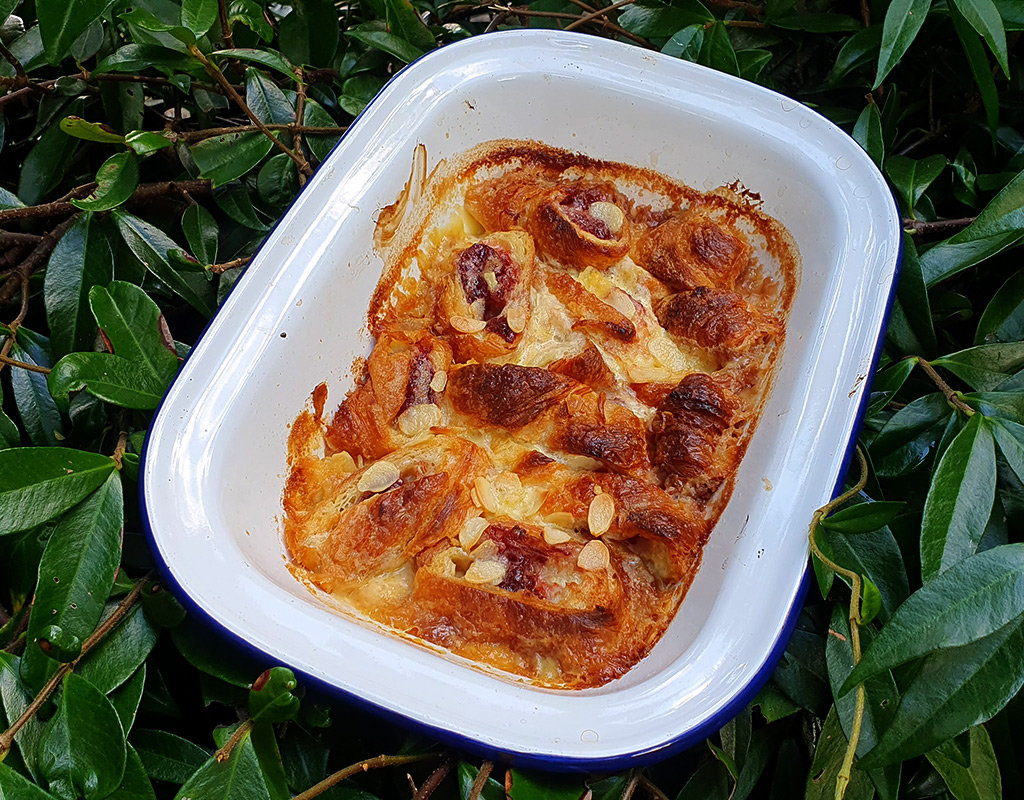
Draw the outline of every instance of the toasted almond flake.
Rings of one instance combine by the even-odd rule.
[[[514,333],[519,334],[525,330],[528,322],[528,317],[526,309],[519,305],[514,305],[506,311],[506,321],[509,327]]]
[[[465,574],[465,580],[470,583],[480,585],[496,585],[501,583],[505,575],[505,566],[500,561],[475,561],[470,565]]]
[[[494,488],[500,492],[518,492],[522,491],[522,483],[517,473],[509,471],[505,471],[498,475],[494,482]]]
[[[348,452],[343,450],[335,454],[334,458],[338,463],[343,471],[347,473],[355,472],[357,469],[356,463],[352,456]]]
[[[599,201],[591,204],[589,208],[590,215],[596,219],[603,221],[608,227],[610,231],[613,235],[617,235],[621,230],[625,220],[625,215],[621,208],[612,203]]]
[[[615,503],[611,494],[603,493],[595,496],[591,502],[588,511],[588,525],[591,535],[600,536],[609,530],[615,514]]]
[[[494,271],[485,271],[482,276],[490,292],[495,292],[498,288],[498,280]]]
[[[425,432],[441,423],[441,411],[435,404],[421,404],[408,407],[397,419],[397,424],[401,432],[407,436],[415,436]]]
[[[486,308],[486,302],[484,298],[479,298],[469,305],[474,318],[482,318]]]
[[[356,487],[362,492],[381,492],[392,486],[400,477],[400,472],[397,466],[390,462],[381,460],[373,463],[367,467],[359,479]]]
[[[477,333],[483,330],[486,326],[486,321],[457,315],[453,315],[450,319],[451,327],[458,332],[468,334]]]
[[[596,571],[605,569],[609,566],[610,560],[610,554],[606,545],[602,542],[598,540],[592,540],[583,547],[578,555],[577,564],[580,568],[589,571]]]
[[[653,368],[643,367],[629,367],[628,372],[629,378],[631,383],[641,384],[654,383],[663,383],[672,382],[672,373],[664,368],[657,367]]]
[[[431,390],[437,393],[443,392],[446,387],[448,378],[447,372],[443,370],[435,372],[429,385]]]
[[[476,507],[481,508],[483,507],[476,489],[474,486],[470,490],[470,494],[471,500]]]
[[[462,548],[466,550],[472,549],[478,542],[483,532],[489,525],[488,521],[482,517],[479,516],[468,519],[464,524],[459,535],[459,542]]]
[[[568,533],[556,527],[545,525],[543,529],[543,538],[548,544],[555,545],[561,544],[570,541],[571,537]]]
[[[574,516],[568,512],[560,511],[546,515],[545,520],[547,523],[565,528],[570,528],[574,526],[575,522]]]
[[[632,299],[629,294],[619,288],[615,288],[604,298],[604,302],[610,305],[629,319],[635,318],[636,312],[636,308]]]
[[[479,477],[474,480],[474,488],[480,501],[479,504],[486,510],[492,513],[497,513],[499,506],[499,502],[492,484],[485,478]]]

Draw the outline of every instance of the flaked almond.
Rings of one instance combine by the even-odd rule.
[[[656,337],[650,340],[647,345],[647,349],[663,366],[672,367],[679,363],[681,356],[679,351],[672,342],[666,338]]]
[[[440,370],[435,372],[429,385],[431,390],[437,393],[443,392],[446,387],[448,379],[448,375],[446,371]]]
[[[562,511],[554,512],[545,516],[545,521],[550,524],[565,528],[570,528],[574,526],[575,522],[574,516],[568,512]]]
[[[348,452],[343,450],[334,455],[333,459],[340,465],[341,470],[347,473],[355,472],[357,469],[356,463],[352,456]]]
[[[558,545],[570,541],[571,537],[568,533],[558,528],[546,524],[543,528],[543,537],[546,542],[551,545]]]
[[[522,483],[517,473],[508,471],[499,474],[494,482],[494,488],[500,492],[505,493],[520,492],[522,489]]]
[[[591,502],[588,511],[588,525],[591,535],[600,536],[609,530],[615,515],[615,503],[611,494],[603,493],[595,496]]]
[[[400,477],[400,472],[397,466],[388,461],[383,460],[372,463],[360,477],[356,487],[362,492],[381,492],[392,486]]]
[[[479,496],[475,487],[471,487],[470,492],[470,496],[471,500],[475,507],[482,508],[482,504],[480,500]]]
[[[592,540],[583,547],[578,555],[577,564],[581,569],[588,571],[596,571],[605,569],[609,566],[610,560],[610,554],[606,545],[602,542],[598,540]]]
[[[407,436],[415,436],[428,431],[432,427],[439,425],[441,421],[441,411],[435,404],[421,404],[408,407],[398,418],[397,424],[401,432]]]
[[[490,292],[493,293],[497,291],[499,285],[495,271],[485,271],[482,276]]]
[[[617,235],[621,230],[625,220],[625,215],[621,208],[612,203],[600,201],[591,204],[589,208],[589,212],[591,216],[605,223],[613,235]]]
[[[505,565],[498,561],[474,561],[467,570],[464,577],[467,582],[478,585],[497,585],[501,583],[505,575]]]
[[[464,524],[459,535],[459,542],[462,548],[468,551],[474,547],[478,542],[483,532],[489,525],[488,521],[482,517],[477,517],[469,518]]]
[[[480,506],[492,513],[497,513],[499,506],[499,502],[494,487],[486,478],[479,477],[474,480],[474,486]]]
[[[486,302],[484,298],[480,298],[469,304],[474,318],[478,319],[483,317],[486,307]]]
[[[611,290],[603,300],[629,319],[633,319],[636,314],[636,307],[632,299],[629,294],[618,288]]]
[[[468,334],[477,333],[483,330],[486,326],[486,321],[457,315],[450,316],[451,327],[458,332]]]
[[[519,305],[514,305],[506,311],[506,321],[509,327],[514,333],[519,334],[523,332],[527,326],[528,318],[526,309]]]

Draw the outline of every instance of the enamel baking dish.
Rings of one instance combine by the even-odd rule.
[[[536,30],[488,34],[434,51],[400,73],[362,114],[276,227],[181,370],[149,430],[143,464],[143,507],[154,552],[180,596],[227,634],[319,682],[465,749],[543,769],[600,771],[648,763],[710,735],[753,698],[783,652],[806,586],[807,527],[813,511],[831,498],[850,450],[884,327],[898,268],[900,219],[883,179],[860,147],[830,122],[800,104],[751,83],[643,49],[585,35]],[[353,360],[370,352],[364,314],[383,265],[371,245],[378,210],[394,202],[408,179],[415,146],[425,145],[429,166],[496,137],[530,139],[604,159],[652,168],[705,191],[738,180],[796,237],[803,264],[775,386],[738,474],[733,496],[704,551],[702,566],[666,635],[632,671],[601,688],[570,692],[539,689],[495,676],[340,615],[288,572],[280,530],[288,428],[319,382],[327,381],[333,410],[351,385]]]

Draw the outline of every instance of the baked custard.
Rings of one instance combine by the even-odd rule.
[[[385,268],[367,313],[373,349],[356,367],[357,380],[335,411],[327,408],[327,386],[319,385],[289,433],[289,475],[284,493],[284,539],[294,575],[335,599],[338,608],[394,634],[514,679],[559,690],[595,687],[621,676],[649,653],[677,611],[701,561],[702,549],[731,494],[735,476],[772,384],[799,269],[797,249],[784,226],[762,213],[758,198],[737,185],[703,193],[651,170],[598,160],[528,141],[500,140],[484,144],[426,175],[424,150],[417,150],[413,176],[397,203],[380,212],[374,242]]]

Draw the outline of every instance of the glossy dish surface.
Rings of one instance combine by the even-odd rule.
[[[186,598],[227,633],[314,679],[480,753],[509,755],[516,763],[554,769],[612,769],[643,763],[698,740],[723,724],[767,680],[798,610],[806,562],[806,520],[830,497],[846,457],[894,286],[899,250],[899,218],[884,182],[857,144],[811,110],[762,88],[691,64],[597,38],[549,31],[521,31],[480,36],[435,52],[402,71],[364,112],[273,232],[180,372],[149,431],[143,465],[143,506],[154,551]],[[739,180],[794,237],[804,264],[772,393],[685,602],[657,645],[632,671],[598,689],[558,692],[507,682],[339,616],[311,595],[288,571],[281,536],[281,491],[286,475],[287,428],[322,379],[340,397],[351,384],[350,366],[371,344],[364,316],[382,267],[370,244],[379,212],[397,197],[408,178],[411,153],[421,143],[433,164],[495,137],[526,139],[658,171],[704,191]]]

